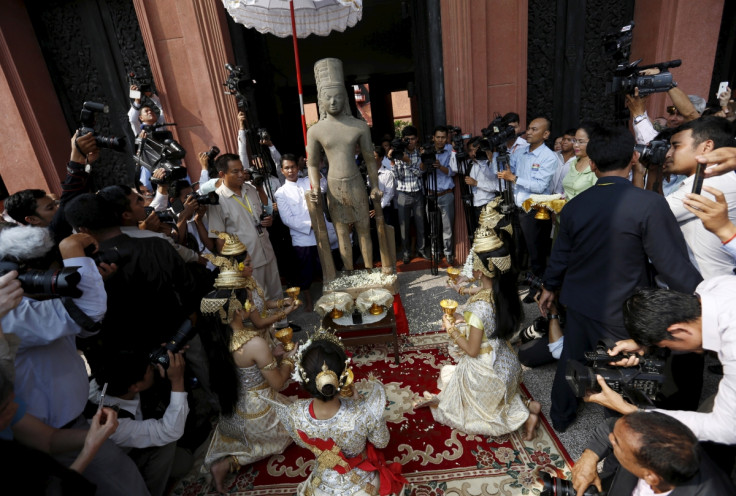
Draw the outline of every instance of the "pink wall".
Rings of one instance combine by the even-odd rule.
[[[685,0],[647,0],[636,2],[634,17],[635,23],[631,61],[642,58],[642,65],[646,65],[676,59],[682,59],[682,66],[671,70],[678,87],[688,94],[695,94],[708,100],[711,96],[707,95],[710,85],[723,8],[725,0],[700,0],[696,2]],[[665,107],[671,104],[670,99],[663,93],[653,95],[648,98],[647,109],[652,118],[665,114]]]

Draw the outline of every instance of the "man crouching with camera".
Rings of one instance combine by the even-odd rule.
[[[20,337],[20,343],[15,361],[16,373],[15,393],[25,403],[27,413],[56,429],[73,428],[88,429],[89,425],[82,414],[86,404],[89,386],[85,364],[77,351],[76,338],[96,335],[107,308],[107,294],[95,262],[84,251],[96,249],[97,243],[89,234],[73,234],[62,240],[58,247],[64,264],[64,269],[51,268],[54,244],[47,229],[31,226],[5,227],[0,232],[0,256],[4,262],[2,272],[17,270],[25,293],[19,305],[1,319],[3,332]],[[106,441],[83,474],[98,487],[98,494],[148,494],[136,465],[110,441]],[[57,456],[58,460],[68,465],[75,459],[76,453],[64,453]]]

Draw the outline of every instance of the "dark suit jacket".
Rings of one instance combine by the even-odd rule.
[[[736,494],[736,490],[729,479],[701,449],[701,461],[698,473],[688,481],[678,486],[672,491],[671,496],[727,496]],[[586,447],[594,452],[602,459],[612,454],[612,447],[607,435],[613,430],[613,426],[617,419],[613,418],[598,425],[593,432],[593,436]],[[638,482],[638,478],[619,465],[606,496],[630,496]]]
[[[658,194],[635,187],[627,179],[619,177],[602,177],[596,184],[573,199],[562,209],[559,235],[555,242],[544,278],[544,286],[551,291],[561,288],[560,302],[587,317],[606,324],[623,326],[622,304],[639,287],[652,287],[652,276],[648,260],[671,289],[692,294],[702,278],[690,261],[684,239],[676,220],[664,198]]]

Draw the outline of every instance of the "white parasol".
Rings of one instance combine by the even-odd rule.
[[[362,0],[222,0],[225,8],[236,22],[263,33],[270,33],[279,37],[293,36],[294,49],[304,142],[306,147],[306,123],[304,113],[303,96],[301,74],[297,43],[297,38],[305,38],[312,34],[325,37],[333,30],[343,32],[346,28],[354,26],[362,17]]]

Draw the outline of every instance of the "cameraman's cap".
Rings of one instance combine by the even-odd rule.
[[[315,81],[319,92],[320,88],[335,87],[344,87],[344,79],[343,66],[341,60],[336,58],[326,58],[318,61],[314,64]]]

